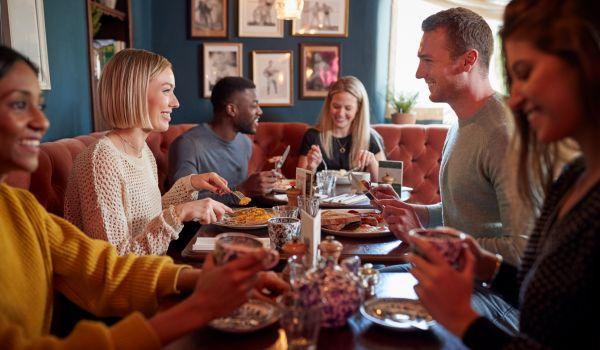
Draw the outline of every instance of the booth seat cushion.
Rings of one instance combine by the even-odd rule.
[[[410,201],[416,203],[434,203],[439,201],[438,176],[441,153],[447,130],[447,126],[405,125],[376,124],[373,128],[380,133],[384,140],[386,157],[392,160],[402,160],[404,164],[404,184],[414,188]],[[8,175],[7,184],[30,190],[47,210],[58,215],[63,216],[64,195],[74,159],[83,149],[105,134],[104,131],[50,142],[42,143],[40,151],[39,167],[34,173],[14,172]],[[283,174],[289,178],[295,177],[295,169],[299,156],[299,150],[303,135],[310,126],[304,123],[261,122],[256,134],[249,136],[253,143],[253,156],[249,163],[249,172],[272,169],[274,164],[268,162],[268,158],[281,155],[288,144],[292,147],[282,170]],[[171,126],[165,133],[151,133],[146,142],[156,157],[160,190],[164,192],[168,169],[168,149],[173,140],[196,124],[180,124]]]
[[[440,198],[438,177],[442,150],[449,126],[436,124],[428,125],[419,125],[377,124],[372,127],[382,136],[385,145],[386,157],[390,160],[398,160],[403,161],[403,185],[414,189],[408,202],[423,204],[430,204],[439,202]]]

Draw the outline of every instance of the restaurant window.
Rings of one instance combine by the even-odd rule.
[[[390,44],[390,54],[388,84],[388,91],[398,91],[410,93],[418,92],[419,94],[415,110],[420,122],[437,122],[450,123],[456,120],[456,115],[447,103],[434,103],[429,100],[429,93],[426,83],[421,79],[416,79],[415,75],[419,61],[417,55],[419,45],[422,34],[421,23],[424,19],[433,14],[446,9],[460,6],[468,8],[480,14],[489,24],[494,34],[495,45],[490,64],[490,80],[493,88],[502,93],[506,93],[503,77],[498,33],[505,4],[508,0],[392,0],[392,14]]]

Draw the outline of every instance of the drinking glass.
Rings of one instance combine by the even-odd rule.
[[[297,206],[285,205],[278,205],[280,206],[275,206],[272,208],[274,217],[283,217],[296,218],[298,217],[299,209]]]
[[[319,209],[319,198],[315,197],[309,197],[301,195],[297,198],[298,203],[298,207],[303,209],[309,214],[312,216],[316,215]]]
[[[307,306],[302,304],[298,298],[292,293],[288,293],[279,298],[278,302],[281,308],[281,313],[280,324],[285,332],[287,341],[288,349],[293,350],[312,350],[316,349],[321,323],[321,311],[322,307],[320,304]]]
[[[328,197],[332,196],[334,192],[337,176],[329,171],[322,171],[316,174],[316,180],[318,192],[321,195]]]

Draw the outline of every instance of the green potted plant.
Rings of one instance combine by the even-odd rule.
[[[412,110],[416,103],[419,93],[408,93],[400,92],[398,93],[392,92],[388,94],[388,102],[394,111],[391,116],[393,124],[414,124],[416,121],[416,114]]]

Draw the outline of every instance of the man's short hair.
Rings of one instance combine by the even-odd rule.
[[[239,92],[243,92],[248,89],[255,89],[256,87],[252,81],[242,77],[237,77],[231,76],[229,77],[225,77],[219,80],[213,87],[211,95],[211,101],[214,111],[218,111],[223,110],[226,105],[230,102],[230,98],[235,94]]]
[[[481,67],[487,72],[489,68],[490,61],[493,50],[493,35],[491,29],[485,20],[478,14],[466,8],[459,7],[441,11],[428,17],[422,23],[422,30],[425,32],[433,31],[439,28],[445,28],[447,32],[447,43],[452,58],[456,58],[464,53],[469,49],[475,49],[479,52]]]

